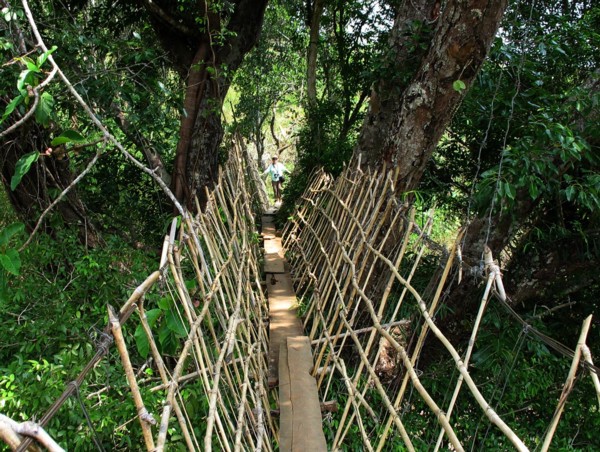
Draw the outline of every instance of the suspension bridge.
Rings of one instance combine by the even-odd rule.
[[[396,199],[391,174],[372,174],[350,166],[336,180],[322,172],[315,173],[300,203],[282,231],[277,231],[254,160],[236,145],[203,213],[174,219],[155,270],[134,291],[118,309],[107,305],[109,319],[93,358],[38,421],[21,423],[0,415],[0,437],[14,450],[24,451],[39,444],[50,450],[63,450],[44,428],[68,398],[77,393],[88,373],[111,351],[117,350],[143,442],[135,447],[151,451],[175,450],[280,451],[464,449],[470,438],[462,438],[461,413],[454,411],[458,400],[466,393],[475,400],[484,421],[517,450],[548,450],[578,372],[591,375],[577,384],[594,384],[599,401],[590,401],[590,409],[600,402],[600,385],[586,340],[591,318],[585,320],[575,350],[566,350],[572,365],[553,416],[540,434],[544,444],[534,445],[517,434],[518,426],[505,421],[481,392],[469,366],[486,309],[491,302],[508,304],[499,268],[489,250],[485,250],[484,292],[467,346],[451,343],[435,320],[446,290],[460,278],[458,244],[447,249],[430,240],[431,218],[419,227],[412,212]],[[455,375],[440,376],[452,396],[437,401],[422,380],[419,362],[427,336],[435,338],[454,365]],[[122,325],[139,329],[149,357],[147,362],[158,378],[141,379],[133,343],[123,332]],[[183,328],[175,356],[165,354],[157,342],[157,325],[172,320]],[[186,406],[186,389],[201,391],[206,402],[201,411]],[[423,419],[422,426],[435,426],[434,443],[424,443],[424,428],[414,428],[414,418]],[[439,264],[433,274],[424,264],[426,258]],[[167,300],[168,307],[157,305],[157,300]]]

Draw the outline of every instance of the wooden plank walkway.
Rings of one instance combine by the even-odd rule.
[[[297,302],[290,275],[286,270],[286,264],[281,243],[281,238],[277,236],[271,212],[267,212],[262,218],[265,253],[264,271],[266,276],[270,318],[269,355],[269,387],[279,386],[280,418],[279,441],[279,450],[283,452],[291,451],[298,452],[309,451],[313,452],[327,451],[322,425],[321,411],[315,378],[310,375],[313,364],[313,360],[309,338],[303,335],[302,323],[297,314],[296,306]]]

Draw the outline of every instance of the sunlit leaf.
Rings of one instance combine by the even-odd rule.
[[[37,161],[40,155],[36,150],[34,152],[27,154],[20,158],[16,165],[15,173],[11,179],[11,190],[14,191],[21,181],[23,177],[30,169],[33,163]]]
[[[45,63],[48,58],[50,54],[57,50],[57,46],[52,46],[52,48],[50,49],[38,56],[37,61],[37,66],[40,68]]]
[[[454,90],[460,93],[464,90],[466,89],[466,84],[461,80],[457,80],[453,82],[453,86],[452,84]]]

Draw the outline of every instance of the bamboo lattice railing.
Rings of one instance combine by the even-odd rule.
[[[175,365],[167,368],[156,344],[155,333],[148,323],[145,313],[149,306],[141,299],[137,306],[153,359],[162,383],[150,389],[165,391],[165,404],[161,407],[145,407],[136,392],[133,370],[127,367],[127,350],[119,350],[129,377],[148,450],[165,450],[172,426],[178,428],[189,450],[272,450],[273,444],[271,433],[273,429],[268,397],[266,352],[268,347],[267,306],[261,287],[262,274],[254,213],[251,209],[252,199],[241,154],[236,147],[210,198],[205,212],[181,221],[180,225],[174,220],[170,234],[166,237],[161,262],[160,290],[171,299],[186,333],[185,341],[178,353]],[[200,422],[188,416],[180,388],[190,384],[196,385],[204,392],[208,407]],[[151,428],[144,415],[149,411],[157,416],[156,429]],[[203,429],[198,429],[198,423],[206,424]],[[190,279],[194,288],[188,289]],[[198,430],[204,431],[199,438]]]
[[[67,385],[64,393],[42,418],[36,431],[41,431],[67,398],[80,386],[89,370],[106,355],[114,337],[136,409],[146,449],[156,451],[175,448],[189,450],[274,450],[273,421],[271,417],[268,391],[266,354],[268,347],[268,308],[261,286],[262,273],[261,256],[254,213],[251,207],[256,198],[257,174],[249,175],[246,170],[258,172],[247,164],[239,148],[235,146],[203,213],[173,220],[170,232],[165,238],[161,260],[156,269],[133,293],[118,311],[109,306],[109,324],[105,330],[106,340],[78,378]],[[133,350],[137,345],[123,332],[122,325],[126,322],[131,333],[140,324],[145,339],[135,338],[147,343],[150,359],[147,364],[159,378],[145,378],[139,367],[139,354]],[[19,445],[16,434],[27,434],[26,426],[3,418],[0,422],[0,438],[21,449],[25,449],[30,440]],[[159,325],[169,322],[177,334],[176,351],[171,350],[165,355],[159,340]],[[204,411],[191,416],[187,409],[183,391],[191,389],[207,403]],[[163,398],[148,395],[162,391]],[[136,357],[137,365],[132,365],[132,357]],[[146,315],[153,312],[152,320]]]
[[[393,450],[393,444],[403,443],[408,450],[420,450],[424,447],[439,449],[445,436],[447,446],[455,450],[464,450],[451,415],[464,382],[490,423],[496,426],[518,450],[527,450],[526,445],[492,408],[467,369],[486,306],[492,294],[502,301],[506,301],[499,268],[486,247],[485,257],[486,287],[466,352],[460,354],[436,325],[435,317],[443,292],[448,289],[452,266],[456,264],[457,246],[445,253],[428,238],[431,222],[420,230],[406,206],[399,204],[390,173],[365,173],[358,169],[348,168],[335,180],[317,171],[283,234],[283,241],[291,267],[301,308],[305,311],[304,324],[314,347],[315,363],[313,373],[317,380],[322,400],[336,397],[341,404],[340,411],[329,418],[330,449],[335,450],[356,447],[356,436],[360,438],[364,450]],[[450,402],[443,405],[435,401],[421,381],[417,365],[427,334],[433,335],[442,344],[459,373]],[[407,431],[403,418],[415,409],[414,396],[421,398],[419,417],[431,417],[439,423],[441,431],[437,442],[423,444],[423,431]],[[424,256],[433,256],[440,265],[427,285],[421,278]],[[550,427],[545,436],[549,442],[553,431]],[[445,383],[450,385],[450,376],[445,376]],[[413,331],[414,342],[407,343]],[[413,321],[401,317],[408,314]],[[351,431],[355,439],[348,440]]]
[[[430,240],[431,220],[420,229],[405,206],[398,203],[390,174],[371,174],[349,168],[335,181],[323,172],[315,173],[294,215],[283,232],[283,240],[292,269],[306,333],[310,335],[315,361],[313,369],[322,401],[333,399],[341,405],[338,412],[323,415],[330,450],[347,450],[349,436],[359,437],[364,450],[396,450],[401,444],[409,450],[422,449],[422,431],[406,429],[405,421],[418,396],[428,411],[417,414],[438,421],[440,432],[435,448],[446,447],[463,450],[453,410],[464,383],[490,423],[496,426],[518,450],[528,450],[524,443],[490,406],[467,369],[486,307],[492,296],[506,302],[500,271],[488,249],[485,255],[486,284],[467,348],[460,354],[436,326],[435,317],[459,251],[455,245],[449,252]],[[51,450],[63,450],[41,429],[82,382],[86,375],[105,355],[114,337],[131,392],[146,449],[154,451],[183,447],[187,450],[275,450],[277,426],[269,408],[276,397],[268,392],[268,308],[261,286],[263,278],[252,203],[264,206],[264,197],[257,193],[260,183],[256,169],[236,146],[203,213],[173,221],[169,234],[165,237],[162,256],[156,270],[134,292],[118,312],[109,306],[109,322],[96,355],[35,426],[0,417],[0,438],[21,451],[26,447],[17,434],[34,437]],[[436,402],[421,380],[418,362],[427,334],[437,337],[459,372],[449,402]],[[600,401],[600,386],[585,337],[591,320],[587,318],[573,358],[573,363],[557,408],[544,437],[543,451],[549,446],[574,382],[580,360],[590,372]],[[133,343],[121,330],[124,323],[140,327],[149,349],[149,365],[158,377],[143,379],[131,361]],[[157,340],[159,324],[171,321],[183,328],[176,352],[163,353]],[[204,411],[190,416],[183,391],[192,387],[207,401]],[[424,283],[421,275],[425,260],[433,256],[439,264],[432,280]],[[164,396],[160,399],[147,396],[157,392]],[[412,332],[415,340],[407,343]]]

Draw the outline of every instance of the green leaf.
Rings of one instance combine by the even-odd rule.
[[[539,194],[539,190],[536,183],[534,181],[530,181],[529,184],[528,190],[530,195],[532,199],[533,200],[537,199],[537,198]]]
[[[164,297],[160,299],[157,304],[162,310],[166,311],[170,309],[172,305],[172,302],[170,297]]]
[[[25,70],[21,72],[17,81],[17,88],[23,96],[27,96],[26,86],[28,85],[35,86],[35,72],[30,70]]]
[[[35,73],[39,73],[41,72],[40,68],[36,65],[34,61],[27,57],[24,57],[20,59],[26,64],[28,70]]]
[[[45,63],[48,58],[50,54],[57,50],[57,46],[51,46],[53,47],[37,57],[37,66],[40,68]]]
[[[571,185],[566,188],[565,193],[566,197],[568,201],[572,201],[575,197],[576,193],[576,189],[575,186]]]
[[[177,336],[182,337],[186,337],[187,333],[185,326],[182,320],[179,316],[175,309],[167,311],[165,319],[166,319],[166,323],[169,330],[176,334]]]
[[[162,314],[163,311],[160,309],[153,309],[145,312],[148,323],[151,328],[154,326],[157,320]]]
[[[15,109],[23,100],[24,99],[22,95],[20,95],[15,98],[8,104],[2,117],[0,120],[0,123],[2,123]]]
[[[457,80],[453,82],[453,86],[452,84],[454,90],[460,93],[464,90],[466,89],[466,84],[461,80]]]
[[[138,351],[142,358],[147,358],[150,349],[149,342],[142,325],[140,323],[136,329],[134,335],[135,340]]]
[[[34,151],[21,157],[17,163],[15,169],[15,173],[12,177],[11,182],[11,190],[14,191],[21,181],[23,177],[30,169],[33,163],[37,161],[40,154],[36,151]]]
[[[18,222],[10,225],[0,231],[0,246],[6,245],[13,236],[25,230],[25,224]]]
[[[172,340],[173,333],[171,331],[164,322],[160,327],[158,331],[158,339],[160,344],[163,348],[167,348]]]
[[[36,121],[44,126],[48,127],[51,117],[51,115],[55,102],[52,96],[49,93],[45,92],[41,95],[38,105],[36,109],[35,114]]]
[[[516,196],[516,189],[514,185],[510,184],[508,185],[507,186],[507,195],[510,199],[514,200]]]
[[[74,130],[66,130],[51,141],[51,146],[56,146],[67,143],[71,142],[80,143],[87,141],[80,133]]]
[[[5,254],[0,254],[0,263],[5,270],[14,275],[18,276],[20,272],[21,262],[19,254],[16,249],[8,249]]]
[[[136,344],[138,351],[143,358],[147,357],[150,349],[149,342],[142,325],[140,323],[135,330],[134,336]],[[145,312],[148,323],[151,329],[153,327],[159,317],[163,312],[159,309],[153,309]]]
[[[10,9],[6,7],[2,9],[2,13],[6,22],[10,22],[11,20],[15,20],[17,19],[17,15],[16,12],[10,10]]]

